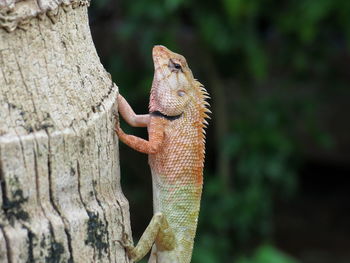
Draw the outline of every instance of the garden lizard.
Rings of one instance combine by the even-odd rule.
[[[148,140],[124,133],[117,122],[115,130],[121,141],[136,150],[149,155],[149,163],[152,175],[154,216],[136,246],[133,246],[127,235],[123,236],[123,244],[130,259],[134,261],[140,260],[153,248],[148,263],[189,263],[191,259],[199,211],[203,180],[203,171],[205,152],[205,130],[209,111],[207,99],[209,95],[202,85],[195,79],[184,57],[171,51],[163,46],[154,46],[153,51],[153,59],[155,71],[151,90],[149,106],[149,114],[136,115],[128,103],[122,96],[118,94],[118,111],[128,124],[137,127],[148,127]]]

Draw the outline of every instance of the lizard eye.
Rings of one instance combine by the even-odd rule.
[[[176,63],[174,63],[174,67],[179,70],[182,69],[181,65]]]
[[[177,72],[182,71],[182,67],[181,64],[175,62],[171,59],[170,59],[168,64],[168,68],[169,67],[171,71],[175,71]]]

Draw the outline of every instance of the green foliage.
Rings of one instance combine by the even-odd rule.
[[[225,152],[234,160],[236,169],[231,179],[234,191],[224,192],[225,187],[219,177],[210,177],[206,181],[199,224],[201,236],[196,245],[194,262],[229,262],[245,251],[248,244],[253,240],[261,240],[268,239],[271,234],[273,227],[272,215],[275,199],[285,200],[292,197],[296,190],[296,172],[298,160],[297,153],[298,149],[290,125],[289,112],[295,110],[296,105],[282,104],[272,98],[253,100],[254,111],[249,110],[251,106],[252,100],[247,103],[241,102],[236,108],[237,118],[232,121],[233,131],[224,142]]]
[[[237,259],[236,263],[297,263],[297,261],[296,260],[277,250],[277,249],[270,245],[262,245],[257,249],[252,257],[241,257],[238,261]]]

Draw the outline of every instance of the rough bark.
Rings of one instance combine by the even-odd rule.
[[[124,250],[117,241],[121,236],[123,231],[130,232],[129,214],[127,202],[121,191],[119,180],[118,142],[113,131],[115,100],[118,91],[100,62],[92,41],[87,16],[87,2],[38,0],[37,1],[0,0],[0,187],[0,262],[127,262]]]

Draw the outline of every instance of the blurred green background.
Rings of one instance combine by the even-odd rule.
[[[350,0],[220,0],[216,1],[154,0],[119,1],[113,0],[93,0],[89,12],[93,38],[101,60],[124,96],[138,113],[146,113],[153,72],[151,53],[153,45],[161,44],[185,56],[194,74],[206,87],[211,96],[212,119],[207,134],[207,155],[205,167],[205,183],[199,225],[192,263],[236,262],[241,263],[335,263],[350,262],[350,177],[350,126],[349,122],[350,100]],[[123,190],[129,201],[134,239],[138,240],[152,216],[151,178],[146,156],[120,145],[120,153]],[[126,132],[147,138],[146,130],[130,128],[123,124]]]

